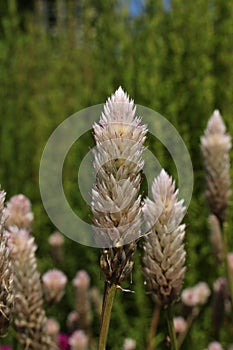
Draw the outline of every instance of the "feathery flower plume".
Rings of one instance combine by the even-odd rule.
[[[229,152],[231,148],[231,139],[230,135],[226,133],[226,127],[218,110],[215,110],[213,114],[209,120],[204,134],[201,138],[201,148],[203,156],[205,170],[206,186],[205,196],[212,213],[216,215],[222,225],[225,219],[226,210],[231,193],[230,185],[231,186],[230,174],[229,170],[230,166]]]
[[[88,332],[90,327],[91,318],[91,314],[90,309],[91,309],[90,302],[90,296],[89,292],[90,282],[90,277],[86,271],[85,270],[82,270],[78,271],[74,279],[73,280],[73,284],[75,288],[75,299],[76,309],[78,313],[79,317],[79,328]]]
[[[96,144],[96,149],[94,152],[94,166],[96,173],[96,183],[92,191],[92,209],[94,216],[94,221],[97,241],[103,249],[100,264],[108,283],[119,285],[131,271],[133,266],[132,258],[135,252],[136,246],[135,239],[140,236],[141,214],[140,206],[141,198],[138,194],[141,180],[140,171],[142,170],[144,163],[141,156],[144,149],[143,145],[147,131],[146,126],[141,124],[141,119],[135,115],[136,111],[134,103],[120,87],[107,101],[99,123],[95,123],[93,127]]]
[[[33,220],[33,214],[31,210],[31,205],[30,201],[27,197],[22,194],[20,194],[12,197],[11,198],[7,204],[6,211],[6,225],[7,227],[15,225],[19,228],[21,228],[30,230]]]
[[[5,208],[4,210],[5,192],[0,190],[0,336],[2,336],[7,329],[11,321],[11,317],[13,309],[14,298],[13,283],[12,267],[10,259],[10,253],[7,242],[6,234],[4,229],[5,219]]]
[[[59,302],[62,298],[64,294],[66,285],[67,283],[67,278],[65,274],[61,271],[57,269],[53,269],[48,271],[42,276],[43,287],[46,301],[50,303]]]
[[[55,347],[50,337],[48,334],[46,324],[47,320],[42,306],[43,302],[42,293],[42,289],[40,279],[40,275],[37,269],[37,265],[35,256],[35,252],[37,248],[34,241],[34,238],[30,235],[28,230],[20,229],[16,226],[10,226],[8,229],[8,241],[11,251],[11,257],[14,273],[14,287],[15,295],[14,318],[14,324],[19,336],[21,344],[28,350],[38,350],[36,349],[46,350]]]
[[[183,204],[183,200],[178,201],[178,190],[175,190],[175,184],[171,177],[163,170],[154,181],[152,187],[153,201],[148,198],[144,200],[143,212],[145,221],[148,226],[149,233],[145,238],[143,262],[143,271],[149,289],[154,300],[163,306],[171,304],[176,301],[180,293],[186,269],[184,265],[186,256],[183,242],[185,234],[185,225],[179,225],[184,216],[185,208]],[[159,218],[155,223],[155,217]]]

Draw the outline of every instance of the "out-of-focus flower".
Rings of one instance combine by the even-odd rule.
[[[79,325],[79,315],[77,311],[73,311],[69,313],[67,317],[67,321],[66,322],[68,330],[70,334],[72,333],[79,328],[80,328]]]
[[[96,287],[92,287],[90,291],[90,296],[91,300],[93,303],[96,309],[97,313],[101,316],[102,310],[103,297],[102,296],[100,293],[100,292]]]
[[[228,286],[226,278],[220,277],[214,282],[213,289],[213,297],[212,318],[212,322],[214,335],[216,339],[217,339],[225,318],[226,301],[227,301],[229,297],[228,293]]]
[[[88,273],[84,270],[79,270],[81,271],[78,271],[74,279],[73,280],[73,284],[75,287],[76,288],[80,290],[80,289],[84,290],[88,290],[88,289],[90,285],[90,277]]]
[[[48,318],[46,323],[46,327],[49,335],[50,335],[55,338],[56,338],[59,332],[60,328],[60,326],[58,322],[53,318]]]
[[[55,232],[51,234],[48,240],[50,247],[51,254],[55,264],[61,265],[64,261],[64,236],[59,232]]]
[[[231,193],[230,164],[229,152],[231,148],[231,137],[226,132],[226,127],[218,110],[215,110],[213,114],[209,120],[204,134],[201,138],[201,146],[204,162],[206,181],[206,187],[205,196],[212,213],[216,215],[220,222],[223,223],[225,219],[226,210]]]
[[[59,333],[58,337],[58,341],[59,349],[62,350],[69,350],[70,346],[69,348],[69,338],[67,334],[63,333]]]
[[[145,236],[143,264],[143,271],[148,287],[154,299],[162,305],[166,305],[176,301],[181,290],[186,268],[184,265],[186,256],[183,242],[185,234],[185,225],[179,225],[184,215],[185,208],[182,200],[178,202],[178,191],[175,190],[175,184],[172,179],[163,169],[152,185],[153,202],[147,198],[144,203],[143,211],[144,219],[148,226],[149,234]]]
[[[61,233],[56,231],[57,232],[53,232],[50,236],[48,240],[49,244],[54,247],[58,247],[63,245],[64,243],[64,237]]]
[[[190,307],[193,307],[205,304],[207,302],[208,298],[210,295],[210,290],[208,286],[205,282],[200,282],[192,288],[188,288],[183,290],[181,296],[182,303]]]
[[[223,348],[219,342],[215,341],[216,342],[211,342],[208,346],[208,350],[223,350]]]
[[[135,115],[136,111],[134,103],[120,87],[106,102],[102,115],[99,122],[93,125],[96,147],[94,153],[94,166],[96,173],[96,183],[92,190],[92,209],[94,216],[96,239],[100,247],[107,247],[102,252],[100,263],[101,268],[105,275],[108,283],[119,285],[131,273],[133,266],[133,258],[136,248],[136,244],[135,239],[140,237],[141,215],[139,190],[141,182],[141,175],[140,173],[143,168],[144,162],[142,158],[142,153],[144,149],[143,145],[147,131],[146,126],[141,124],[141,119]]]
[[[34,239],[27,230],[20,229],[16,226],[8,226],[9,243],[11,254],[11,259],[14,271],[14,290],[16,297],[16,301],[14,305],[14,325],[19,337],[20,342],[24,348],[28,348],[28,344],[33,344],[35,350],[36,349],[45,350],[54,348],[54,343],[47,331],[46,324],[47,319],[43,307],[43,298],[40,275],[37,269],[37,264],[35,254],[37,248],[35,244]]]
[[[31,203],[29,199],[25,196],[23,194],[19,194],[12,197],[11,198],[7,204],[6,211],[6,225],[7,227],[15,225],[16,226],[21,229],[26,229],[30,231],[33,220],[33,214],[31,210]]]
[[[124,341],[123,348],[123,350],[135,350],[136,348],[136,342],[135,340],[130,338],[126,338]]]
[[[176,317],[173,319],[174,327],[176,333],[184,333],[186,331],[187,327],[187,323],[184,318],[180,316],[181,317]]]
[[[78,271],[74,279],[73,280],[73,284],[75,288],[75,301],[76,311],[78,312],[79,316],[79,328],[86,331],[88,333],[90,325],[91,320],[90,303],[90,296],[89,291],[90,281],[90,277],[86,271],[85,270],[82,270]]]
[[[229,252],[227,256],[228,260],[229,267],[231,270],[233,275],[233,252],[230,252],[230,254]]]
[[[210,289],[207,284],[206,282],[199,282],[194,288],[196,295],[197,293],[198,304],[200,305],[204,305],[207,301],[211,293]]]
[[[67,282],[67,278],[65,274],[61,271],[56,269],[54,269],[47,271],[42,277],[43,285],[45,296],[46,301],[49,302],[59,302],[63,296],[65,291],[65,289]]]
[[[0,346],[0,350],[12,350],[12,348],[11,347],[7,345],[2,345],[4,346]]]
[[[218,219],[215,215],[211,214],[208,219],[210,230],[210,238],[212,245],[214,254],[217,260],[217,261],[221,262],[223,258],[223,246],[221,229],[220,224]]]
[[[69,341],[69,345],[71,346],[71,350],[87,350],[88,344],[88,338],[85,333],[81,330],[77,330],[70,336]]]

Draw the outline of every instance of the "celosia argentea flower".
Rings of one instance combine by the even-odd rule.
[[[149,234],[145,236],[143,263],[143,270],[148,287],[154,300],[164,306],[176,301],[182,288],[182,284],[186,269],[184,265],[186,254],[184,247],[185,225],[180,223],[184,215],[185,209],[183,204],[183,200],[178,201],[178,190],[175,192],[175,184],[163,169],[160,174],[154,181],[152,187],[153,201],[147,198],[144,204],[143,210],[145,221],[148,226]]]
[[[215,214],[222,224],[225,219],[225,213],[231,193],[231,189],[230,172],[229,173],[230,165],[229,152],[231,148],[231,137],[226,132],[226,127],[218,110],[215,110],[208,122],[204,135],[201,139],[201,148],[203,156],[206,176],[206,189],[205,193],[208,204],[212,213]]]
[[[15,295],[14,291],[13,282],[12,266],[10,258],[10,251],[7,242],[6,233],[4,229],[5,219],[5,208],[4,210],[5,192],[0,190],[0,336],[2,336],[6,331],[10,323],[12,317],[11,316],[13,309],[13,304]]]
[[[104,111],[98,124],[94,124],[94,135],[96,143],[96,148],[94,152],[94,166],[96,173],[96,183],[92,191],[92,210],[94,214],[94,218],[96,237],[99,246],[103,248],[101,259],[101,267],[109,283],[120,284],[125,277],[131,272],[133,264],[132,259],[136,246],[135,239],[140,236],[141,216],[141,211],[140,206],[141,198],[139,194],[141,179],[140,173],[144,164],[141,156],[144,149],[143,145],[147,131],[146,126],[141,124],[141,119],[135,116],[136,108],[133,102],[120,87],[107,101],[104,107]]]

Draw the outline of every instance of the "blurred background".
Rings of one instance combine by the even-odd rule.
[[[204,179],[199,143],[208,119],[216,107],[220,110],[229,132],[233,134],[233,2],[229,0],[198,0],[194,1],[176,0],[134,0],[130,1],[116,0],[6,0],[0,1],[0,182],[8,197],[21,192],[30,198],[35,218],[33,229],[38,247],[38,262],[41,273],[55,265],[49,253],[48,237],[55,229],[46,215],[40,198],[38,175],[40,159],[45,145],[52,131],[68,116],[86,107],[104,102],[120,85],[137,103],[154,109],[167,118],[177,129],[184,140],[192,158],[195,181],[193,196],[185,221],[187,226],[188,269],[184,286],[191,286],[202,280],[206,281],[211,289],[218,270],[211,250],[207,223],[208,211],[203,195]],[[141,252],[139,247],[136,257],[132,285],[125,281],[125,286],[133,289],[137,293],[119,294],[113,310],[109,340],[109,349],[120,349],[124,338],[131,337],[137,341],[138,349],[144,349],[152,312],[152,303],[146,292],[139,264]],[[64,186],[68,200],[80,216],[89,220],[90,211],[78,192],[76,181],[78,165],[94,143],[91,134],[86,135],[73,147],[66,160],[64,170]],[[104,279],[99,270],[99,250],[85,247],[66,239],[66,255],[63,265],[63,270],[71,280],[79,269],[85,268],[91,276],[91,284],[103,290]],[[210,309],[205,308],[184,345],[184,349],[204,349],[212,338],[210,327]],[[72,310],[74,292],[70,284],[61,306],[51,307],[48,315],[56,315],[65,332],[67,314]],[[150,139],[150,147],[168,172],[174,174],[174,167],[162,146],[156,144],[156,140]],[[222,344],[233,339],[233,331],[227,323],[221,334]],[[158,331],[158,343],[164,339],[166,332],[162,317]],[[94,316],[93,333],[97,338],[99,330],[99,318]],[[233,221],[229,214],[229,231]],[[233,210],[231,202],[229,213]]]

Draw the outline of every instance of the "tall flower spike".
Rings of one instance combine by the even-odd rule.
[[[0,336],[2,336],[7,329],[10,323],[13,309],[14,295],[13,286],[13,282],[12,267],[10,259],[10,252],[7,243],[6,233],[4,229],[5,217],[4,200],[5,202],[5,192],[0,190]]]
[[[99,246],[103,247],[101,259],[101,267],[106,276],[106,280],[110,283],[120,284],[131,271],[133,266],[132,258],[136,248],[135,240],[140,236],[141,216],[140,202],[142,198],[138,195],[141,179],[140,173],[143,167],[144,163],[141,156],[144,149],[143,145],[147,131],[146,126],[141,125],[141,119],[135,116],[136,108],[133,102],[120,87],[107,101],[104,107],[104,111],[98,124],[94,124],[94,135],[96,143],[96,148],[94,152],[94,166],[96,173],[96,183],[92,191],[92,209],[94,216],[94,221],[97,240]]]
[[[38,350],[36,349],[46,350],[54,347],[54,345],[50,336],[48,335],[46,323],[47,321],[45,313],[43,309],[42,288],[41,286],[40,275],[37,269],[37,265],[35,256],[35,252],[37,248],[34,242],[34,238],[30,235],[28,230],[20,229],[16,226],[11,226],[8,230],[9,237],[8,239],[8,243],[11,249],[11,256],[14,272],[14,289],[15,293],[14,322],[15,328],[18,333],[20,341],[24,348],[30,350]]]
[[[144,203],[143,210],[144,218],[150,232],[145,238],[143,262],[143,270],[148,287],[154,300],[164,306],[168,305],[176,301],[181,290],[186,268],[184,266],[186,255],[183,242],[185,234],[185,225],[179,225],[184,215],[185,209],[183,204],[183,200],[178,201],[178,190],[175,191],[175,184],[163,169],[152,185],[153,202],[147,198]]]
[[[230,174],[229,170],[230,166],[229,152],[231,148],[231,137],[226,132],[226,127],[218,110],[215,110],[208,122],[207,127],[204,134],[201,138],[201,148],[203,156],[205,170],[206,186],[205,196],[212,213],[216,215],[220,222],[223,223],[225,219],[226,210],[231,193],[230,187],[231,185]]]
[[[14,280],[13,280],[15,296],[14,315],[14,324],[15,328],[18,333],[21,344],[28,350],[35,350],[39,349],[44,350],[56,347],[47,331],[46,324],[47,319],[43,307],[43,301],[42,288],[36,260],[35,252],[37,248],[33,237],[29,234],[33,219],[33,214],[31,211],[31,204],[28,198],[21,194],[12,197],[7,204],[6,213],[7,217],[6,226],[8,238],[8,242],[14,274]]]

